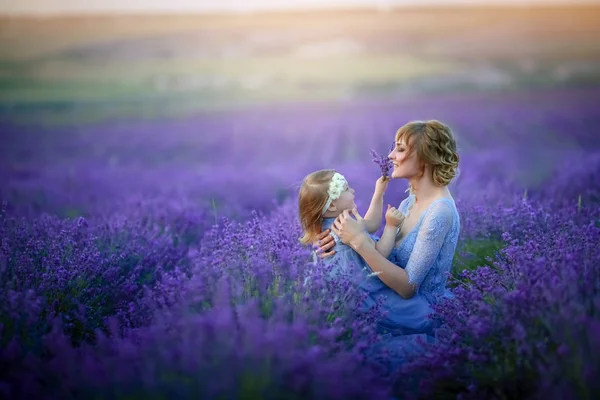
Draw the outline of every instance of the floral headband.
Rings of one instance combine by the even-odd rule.
[[[331,179],[329,185],[328,192],[328,199],[322,211],[322,214],[325,214],[330,205],[333,200],[337,200],[341,195],[344,191],[347,185],[347,182],[344,176],[336,172]]]

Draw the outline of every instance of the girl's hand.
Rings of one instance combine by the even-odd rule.
[[[380,177],[376,182],[374,196],[378,196],[383,197],[383,195],[387,189],[387,187],[390,181],[390,177]]]
[[[322,232],[317,236],[316,240],[312,243],[313,247],[317,249],[316,252],[319,257],[323,259],[332,256],[336,253],[335,250],[331,250],[336,244],[334,240],[333,236],[330,235],[331,229],[327,229]]]
[[[398,209],[388,204],[388,207],[385,215],[386,225],[396,227],[401,227],[404,221],[405,217]]]

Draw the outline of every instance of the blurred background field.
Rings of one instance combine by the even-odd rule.
[[[0,20],[0,115],[3,120],[49,124],[75,124],[128,119],[178,117],[197,113],[238,109],[250,106],[300,102],[340,102],[360,98],[409,98],[420,94],[445,92],[526,90],[556,87],[588,87],[600,84],[600,6],[399,8],[388,10],[332,10],[235,14],[161,15],[91,15],[52,17],[5,17]]]
[[[253,209],[270,210],[273,198],[280,202],[294,195],[301,177],[314,169],[335,167],[355,170],[360,204],[366,202],[377,171],[368,167],[370,147],[383,153],[395,129],[412,119],[441,119],[456,130],[464,168],[455,190],[465,187],[485,193],[491,181],[514,185],[521,191],[542,184],[571,154],[596,148],[586,130],[598,123],[596,108],[600,95],[600,6],[564,6],[540,7],[445,7],[381,9],[338,9],[286,12],[195,14],[93,14],[50,16],[4,16],[0,21],[0,123],[3,145],[0,149],[1,197],[17,210],[54,213],[62,217],[91,216],[126,210],[125,204],[157,201],[153,208],[207,210],[209,224],[224,215],[244,217]],[[246,192],[247,196],[231,196],[231,186]]]

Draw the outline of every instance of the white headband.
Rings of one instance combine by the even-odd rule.
[[[332,201],[338,199],[344,191],[347,184],[347,182],[344,176],[336,172],[331,179],[329,184],[328,193],[328,199],[322,211],[322,214],[325,214]]]

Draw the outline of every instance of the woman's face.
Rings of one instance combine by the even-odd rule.
[[[390,178],[404,178],[408,179],[421,175],[421,170],[417,156],[416,151],[409,151],[411,150],[406,142],[402,139],[397,141],[395,146],[388,156],[388,157],[393,163],[393,170]]]

